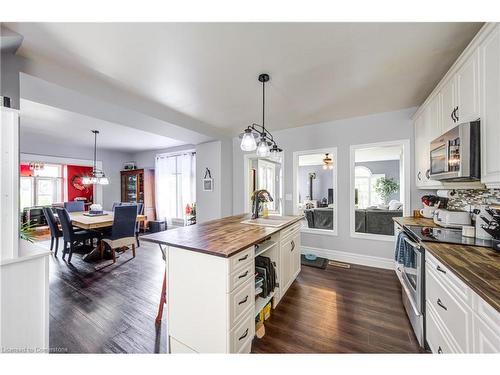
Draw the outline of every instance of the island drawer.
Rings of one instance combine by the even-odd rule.
[[[243,251],[229,258],[229,265],[230,273],[234,272],[234,271],[243,267],[249,263],[254,257],[254,253],[255,251],[254,246],[251,246]]]
[[[251,343],[255,334],[255,325],[254,310],[250,310],[246,316],[242,319],[241,323],[234,328],[230,332],[229,340],[230,348],[230,353],[244,353],[242,352],[250,353]]]
[[[250,279],[254,280],[255,268],[254,258],[251,256],[251,261],[246,263],[243,267],[241,267],[229,275],[228,286],[227,293],[231,292]]]
[[[255,284],[253,278],[250,278],[248,281],[229,294],[230,318],[230,327],[233,328],[242,318],[248,311],[249,307],[254,311],[255,297]]]

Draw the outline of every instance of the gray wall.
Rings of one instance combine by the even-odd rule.
[[[338,236],[334,236],[302,233],[302,244],[304,248],[310,247],[331,250],[335,250],[358,254],[393,259],[393,244],[389,242],[359,239],[350,237],[349,218],[350,181],[349,160],[350,145],[356,145],[393,140],[410,139],[413,146],[413,129],[410,117],[414,112],[416,108],[409,108],[403,110],[335,121],[278,131],[271,130],[278,143],[284,150],[284,164],[285,194],[293,194],[293,152],[298,151],[332,147],[338,147],[338,200],[337,204],[338,212]],[[233,205],[235,213],[244,212],[243,205],[243,154],[239,146],[239,140],[235,138],[233,142],[234,161],[233,170]],[[416,195],[412,160],[410,173],[411,179],[411,196]],[[293,214],[292,201],[287,199],[285,206],[285,214]]]
[[[38,136],[33,136],[28,134],[20,135],[20,152],[24,153],[58,157],[91,160],[93,156],[93,147],[86,148],[84,147],[66,146],[58,142],[53,142],[49,139]],[[97,160],[102,161],[102,166],[104,171],[109,179],[109,185],[102,186],[103,200],[103,206],[105,210],[110,210],[114,202],[121,201],[120,175],[124,162],[131,160],[131,154],[118,151],[102,150],[98,149],[97,156]],[[21,128],[22,126],[22,118],[21,120]]]
[[[381,161],[361,162],[355,163],[355,166],[362,166],[366,167],[371,170],[372,174],[385,174],[385,178],[392,178],[399,182],[400,174],[400,160],[384,160],[386,161]],[[400,194],[399,190],[388,197],[387,203],[392,200],[396,200],[401,201]]]
[[[333,178],[331,170],[324,170],[321,166],[315,165],[317,166],[300,166],[298,169],[298,175],[299,193],[300,201],[304,201],[309,194],[309,173],[316,173],[316,179],[313,180],[313,199],[319,201],[320,201],[324,198],[328,199],[328,189],[333,187]]]

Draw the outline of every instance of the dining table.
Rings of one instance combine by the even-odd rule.
[[[112,227],[114,219],[114,213],[110,211],[105,211],[101,214],[96,215],[92,215],[88,212],[68,212],[73,226],[76,227],[87,230],[92,230],[103,229],[107,228]],[[83,260],[88,262],[96,260],[100,258],[100,253],[97,247],[94,247],[89,253],[85,254],[82,258]],[[137,215],[137,222],[143,222],[147,219],[146,215]]]

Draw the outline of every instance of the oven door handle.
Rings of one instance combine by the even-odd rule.
[[[415,248],[418,250],[422,249],[421,248],[421,246],[417,243],[408,239],[407,237],[403,237],[403,239],[406,243]]]

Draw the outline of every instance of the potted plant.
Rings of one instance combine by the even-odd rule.
[[[399,190],[399,183],[395,180],[392,178],[390,178],[383,177],[378,179],[375,186],[375,190],[379,195],[382,199],[385,206],[387,205],[387,201],[390,195],[391,195]]]

